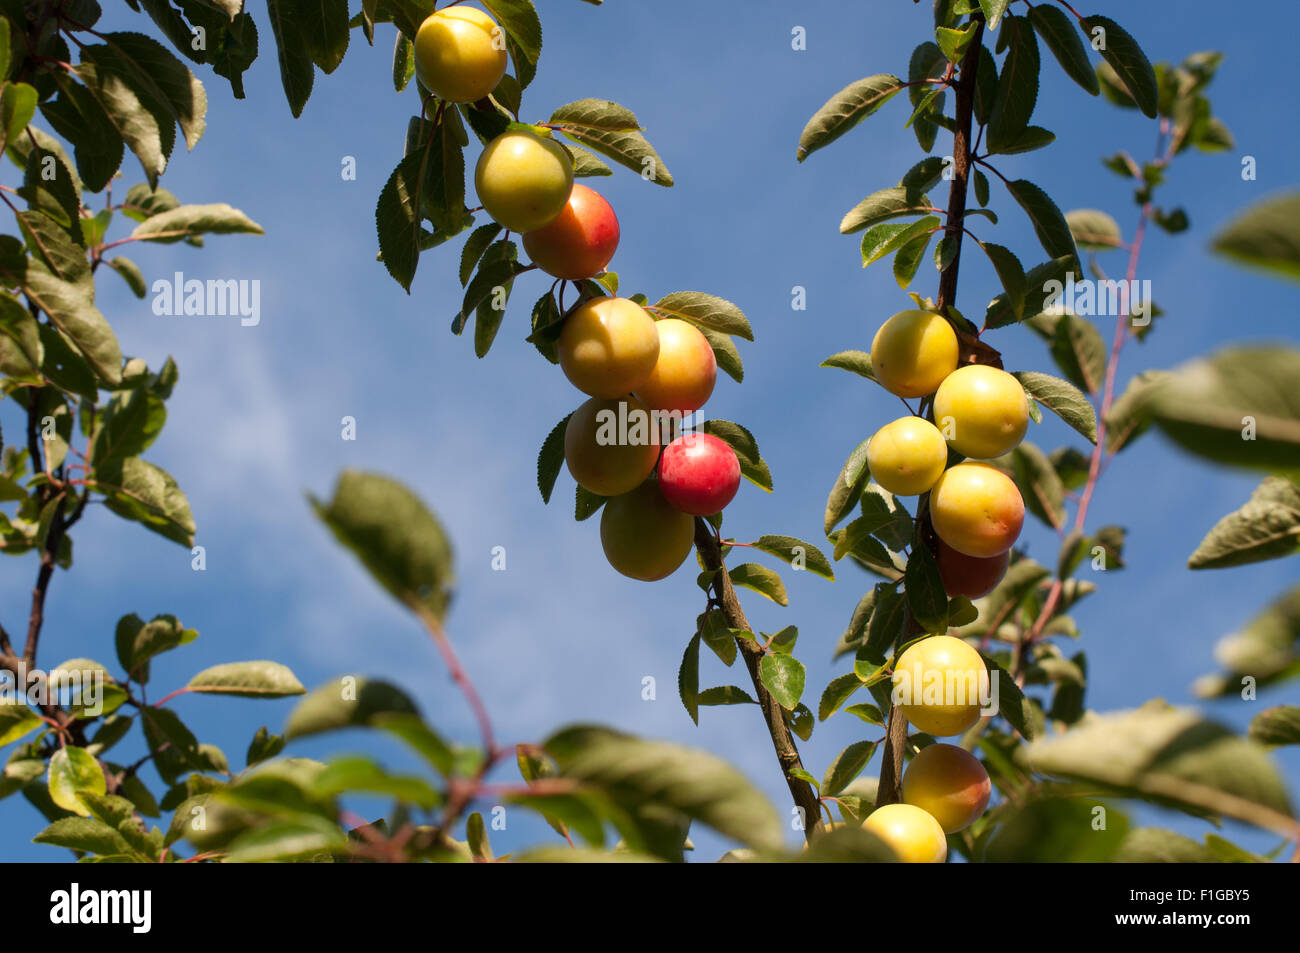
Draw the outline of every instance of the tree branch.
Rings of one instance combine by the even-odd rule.
[[[759,667],[764,652],[750,640],[737,638],[736,643],[750,675],[757,700],[767,725],[778,762],[794,802],[804,813],[805,837],[810,839],[821,823],[821,805],[816,793],[810,784],[792,775],[790,771],[803,769],[795,740],[785,720],[783,709],[762,684]],[[723,562],[720,545],[706,520],[697,518],[695,522],[695,544],[706,569],[714,572],[713,590],[729,628],[752,631]]]
[[[983,15],[976,13],[971,16],[977,26],[975,34],[963,57],[957,81],[953,85],[955,96],[955,128],[953,146],[953,170],[945,226],[945,238],[955,243],[955,250],[950,264],[941,274],[936,304],[940,313],[955,302],[962,244],[965,231],[963,226],[971,161],[971,134],[973,122],[973,101],[984,27]],[[888,717],[876,803],[877,807],[902,801],[902,776],[907,734],[907,722],[898,706],[891,706]],[[926,496],[921,497],[916,518],[913,548],[930,545]],[[924,632],[905,606],[904,624],[894,649]],[[957,329],[964,349],[972,345],[963,331]],[[922,401],[922,414],[931,401]]]

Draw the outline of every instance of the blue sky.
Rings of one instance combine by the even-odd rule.
[[[154,664],[153,698],[211,664],[250,658],[283,660],[311,687],[343,672],[392,679],[410,691],[442,733],[471,742],[475,725],[421,630],[331,540],[306,507],[304,491],[327,494],[344,466],[383,471],[409,484],[440,514],[456,544],[460,587],[447,625],[505,740],[530,742],[571,721],[597,721],[725,754],[784,807],[786,797],[760,718],[750,707],[704,709],[697,729],[676,700],[676,670],[702,601],[690,566],[656,586],[620,578],[603,562],[596,522],[573,523],[567,473],[547,508],[534,487],[536,450],[549,429],[580,402],[580,395],[523,340],[528,308],[546,284],[528,275],[487,359],[447,331],[459,303],[458,244],[425,255],[409,298],[375,261],[374,201],[400,154],[416,93],[394,94],[389,77],[394,28],[379,26],[373,50],[358,32],[342,68],[317,83],[302,119],[292,120],[281,90],[269,28],[240,102],[221,78],[201,73],[210,97],[207,135],[192,154],[177,154],[162,182],[185,202],[227,201],[264,225],[266,237],[213,238],[202,252],[177,245],[129,250],[147,277],[261,279],[262,324],[246,329],[236,319],[157,317],[110,274],[100,278],[100,303],[128,353],[181,367],[167,428],[149,453],[189,494],[208,570],[193,573],[187,550],[98,511],[76,529],[76,567],[54,579],[42,649],[45,666],[79,655],[112,660],[112,628],[122,614],[175,613],[202,638]],[[866,194],[894,183],[920,156],[900,100],[800,167],[793,154],[803,122],[836,90],[867,73],[904,71],[911,48],[930,34],[928,3],[589,4],[551,0],[541,5],[546,40],[538,78],[524,97],[523,119],[543,120],[557,106],[588,95],[617,100],[635,111],[678,183],[664,191],[625,171],[591,183],[616,207],[624,237],[613,263],[625,293],[703,290],[733,300],[749,314],[758,342],[744,345],[745,384],[722,378],[705,412],[751,428],[775,477],[772,496],[745,483],[723,527],[741,540],[777,532],[819,541],[826,492],[848,452],[898,412],[894,399],[861,379],[816,365],[833,351],[867,347],[881,320],[910,305],[884,264],[863,271],[855,239],[838,235],[839,217]],[[1127,527],[1126,570],[1095,579],[1101,590],[1075,612],[1090,663],[1089,705],[1098,711],[1129,707],[1154,697],[1188,703],[1194,678],[1213,669],[1212,647],[1295,581],[1294,561],[1192,575],[1184,560],[1216,519],[1245,501],[1258,477],[1214,469],[1149,436],[1114,461],[1097,491],[1089,524]],[[1234,340],[1297,341],[1290,287],[1228,266],[1205,252],[1210,233],[1243,206],[1296,182],[1297,133],[1258,90],[1258,17],[1223,17],[1216,4],[1185,2],[1176,23],[1157,5],[1097,3],[1140,39],[1154,62],[1213,47],[1227,55],[1210,97],[1238,141],[1234,152],[1179,157],[1161,200],[1186,206],[1193,226],[1181,236],[1149,235],[1140,270],[1166,314],[1148,341],[1125,350],[1120,376],[1174,364]],[[1003,160],[1002,172],[1041,184],[1066,208],[1105,208],[1132,234],[1130,188],[1097,161],[1122,148],[1143,159],[1154,146],[1154,124],[1087,96],[1046,56],[1036,122],[1058,133],[1053,148]],[[836,583],[786,571],[790,608],[745,596],[752,624],[763,632],[798,624],[812,700],[834,673],[829,654],[871,577],[838,563]],[[183,696],[175,709],[237,764],[258,725],[282,726],[291,704]],[[51,860],[58,852],[26,843],[43,822],[20,797],[0,801],[0,859]],[[1041,253],[1019,209],[996,184],[992,203],[1002,221],[978,231],[1036,263]],[[12,632],[25,618],[33,559],[0,561],[0,616]],[[818,727],[803,760],[817,776],[845,744],[870,736],[842,715]],[[1009,369],[1052,369],[1044,346],[1028,330],[992,333]],[[991,267],[966,254],[957,305],[974,317],[998,290]],[[365,749],[404,765],[401,751],[360,733],[292,748],[310,756]],[[494,839],[499,852],[554,835],[516,810]],[[1206,707],[1217,717],[1240,726],[1287,692]],[[1051,564],[1059,541],[1037,522],[1021,538],[1030,555]],[[1078,438],[1050,414],[1029,436],[1047,450]],[[143,29],[147,21],[115,6],[100,28]],[[701,685],[745,681],[706,658]],[[699,859],[712,860],[726,845],[698,831]],[[926,263],[912,289],[934,295],[938,275]],[[1256,156],[1258,180],[1240,180],[1240,156]],[[357,418],[358,440],[340,440],[342,417]],[[793,286],[807,288],[807,311],[790,309]],[[791,50],[792,27],[807,29],[807,51]],[[491,571],[491,550],[506,547],[507,571]],[[356,182],[339,176],[346,155],[357,158]],[[644,677],[657,679],[657,701],[642,701]],[[1273,839],[1245,832],[1243,842],[1265,848]],[[1294,790],[1300,761],[1283,760]],[[124,186],[142,178],[127,157]]]

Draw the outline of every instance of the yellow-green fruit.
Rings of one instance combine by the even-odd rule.
[[[655,481],[648,481],[629,493],[610,499],[603,508],[600,530],[602,544],[607,560],[614,569],[628,577],[645,581],[654,581],[665,578],[681,566],[691,551],[694,537],[694,518],[674,508],[664,499]]]
[[[934,313],[909,309],[892,316],[878,330],[873,340],[870,358],[875,378],[890,392],[903,398],[920,397],[933,393],[944,379],[956,369],[958,358],[958,341],[955,333],[946,319]]]
[[[965,828],[975,821],[986,809],[991,795],[991,782],[987,771],[978,759],[967,751],[954,745],[937,743],[923,748],[909,763],[904,774],[902,785],[904,802],[923,809],[937,820],[946,833],[954,833]]]
[[[506,71],[508,60],[503,34],[494,20],[482,11],[467,6],[453,6],[433,13],[424,20],[417,33],[414,45],[416,73],[422,85],[443,99],[455,103],[475,102],[491,93]]]
[[[553,139],[522,130],[506,131],[489,143],[480,156],[475,171],[475,187],[480,201],[490,216],[507,229],[520,233],[542,228],[556,218],[566,206],[573,184],[572,161],[563,148]]]
[[[1024,438],[1029,422],[1029,405],[1023,387],[1015,377],[1000,369],[984,365],[968,365],[953,371],[940,385],[934,398],[934,417],[944,436],[957,452],[974,459],[991,459],[1014,449]]]
[[[559,362],[566,377],[580,390],[592,396],[610,398],[624,396],[641,386],[653,372],[660,353],[660,339],[655,320],[637,303],[628,299],[609,297],[597,297],[589,300],[574,310],[565,320],[558,342]]]
[[[932,488],[929,503],[932,524],[938,536],[952,548],[968,556],[987,558],[1005,553],[1013,546],[1023,526],[1025,511],[1023,497],[1013,481],[1003,472],[988,464],[976,462],[964,462],[947,469]]]
[[[947,842],[943,830],[938,821],[921,808],[905,803],[894,803],[877,808],[864,821],[863,826],[886,842],[903,863],[944,863],[947,855]]]
[[[564,438],[565,463],[574,479],[587,490],[602,496],[617,496],[631,491],[641,484],[655,468],[660,450],[658,429],[653,425],[648,408],[633,396],[620,399],[591,398],[575,410],[566,426]]]
[[[899,705],[909,723],[919,730],[937,737],[958,735],[972,727],[978,720],[989,691],[989,675],[983,660],[975,649],[965,642],[952,636],[940,635],[925,638],[908,648],[897,660],[892,678],[892,696],[894,704]]]
[[[935,426],[921,417],[905,416],[883,426],[872,437],[867,448],[867,460],[872,479],[889,492],[902,496],[916,495],[928,492],[942,474],[947,461],[948,451],[943,436]]]

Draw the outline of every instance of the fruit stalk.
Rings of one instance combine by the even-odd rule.
[[[737,646],[750,675],[757,700],[764,717],[782,773],[796,805],[803,810],[806,838],[810,839],[821,824],[820,801],[810,784],[790,774],[794,770],[804,770],[795,740],[785,720],[782,707],[769,693],[761,680],[759,666],[764,651],[748,639],[736,638]],[[701,518],[695,518],[695,544],[706,570],[715,572],[713,588],[729,628],[752,631],[724,565],[720,546],[707,521]]]
[[[936,305],[940,313],[955,302],[961,251],[971,155],[974,92],[984,27],[983,17],[979,13],[972,15],[977,25],[976,32],[963,57],[957,81],[953,85],[955,100],[955,128],[953,144],[953,170],[946,216],[945,237],[956,243],[956,250],[947,269],[941,273]],[[877,808],[902,801],[903,761],[907,735],[907,722],[897,706],[892,706],[888,717],[876,803]],[[905,608],[904,627],[895,648],[923,633],[909,609]],[[927,545],[923,532],[925,496],[919,506],[914,546]]]

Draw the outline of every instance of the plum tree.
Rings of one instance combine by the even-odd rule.
[[[654,469],[659,456],[659,435],[646,406],[631,396],[617,399],[592,398],[582,404],[570,417],[564,432],[564,456],[569,472],[580,485],[593,493],[604,496],[615,496],[629,492],[644,482]],[[621,442],[618,424],[620,411],[629,424]]]
[[[507,229],[523,233],[539,229],[551,222],[564,210],[573,186],[573,162],[563,147],[548,136],[521,129],[512,129],[493,139],[483,150],[475,168],[475,187],[480,201],[490,216]]]
[[[986,665],[976,650],[961,639],[946,635],[936,635],[917,642],[903,652],[896,662],[892,679],[893,703],[900,705],[907,720],[919,730],[938,737],[961,734],[978,722],[989,688],[989,677]]]
[[[565,321],[558,341],[559,363],[566,377],[581,391],[595,397],[613,398],[627,395],[644,383],[653,371],[660,351],[660,340],[655,321],[644,308],[630,299],[598,296],[575,308]]]
[[[907,310],[894,315],[881,326],[874,337],[870,354],[872,370],[879,383],[892,393],[903,398],[920,397],[933,393],[944,379],[956,369],[959,351],[956,334],[946,319],[935,313],[917,310]]]
[[[1003,472],[985,463],[963,462],[946,470],[931,490],[930,513],[935,531],[942,541],[965,555],[986,558],[999,555],[1009,550],[1020,534],[1025,516],[1024,500],[1014,482]]]
[[[964,829],[976,820],[986,809],[991,795],[991,782],[988,772],[977,758],[962,748],[951,744],[937,743],[925,747],[913,757],[904,774],[902,784],[904,802],[922,809],[936,820],[945,832],[950,834]]]
[[[978,599],[990,593],[1004,577],[1010,561],[1010,551],[990,557],[969,556],[952,548],[940,538],[936,548],[936,557],[942,582],[949,597],[961,596],[971,599]]]
[[[659,463],[659,486],[665,498],[674,508],[694,516],[709,516],[719,512],[733,499],[740,485],[741,473],[739,461],[733,449],[718,437],[706,433],[690,432],[678,437],[665,448]]]
[[[475,8],[457,5],[432,13],[421,24],[414,42],[415,69],[418,80],[424,87],[443,99],[455,103],[476,102],[491,93],[505,73],[508,63],[507,49],[499,26],[489,15]]]
[[[991,459],[1012,450],[1024,439],[1030,418],[1028,400],[1020,382],[1005,370],[985,365],[968,365],[956,370],[945,378],[936,391],[934,399],[934,417],[952,448],[967,457],[977,459]]]
[[[927,492],[943,473],[948,457],[947,445],[938,429],[927,420],[916,416],[905,416],[883,426],[871,437],[867,451],[867,460],[872,479],[888,491],[901,496],[916,495]]]
[[[944,831],[937,820],[921,808],[907,803],[894,803],[884,805],[874,810],[863,822],[863,827],[880,837],[894,852],[903,863],[943,863],[947,856],[947,843]]]
[[[604,271],[617,249],[620,238],[619,222],[610,203],[596,191],[580,183],[575,183],[564,207],[556,218],[541,228],[526,232],[522,237],[523,245],[532,262],[548,274],[561,279],[580,280],[590,278]]]
[[[677,318],[666,318],[656,322],[660,342],[658,358],[648,378],[636,388],[637,396],[656,410],[689,412],[699,409],[711,396],[716,381],[717,363],[713,350],[704,334],[694,325]]]
[[[600,527],[600,534],[605,556],[612,567],[625,576],[644,581],[656,581],[667,577],[682,565],[691,551],[694,538],[694,518],[670,505],[654,480],[649,480],[629,493],[610,499],[604,506]]]

